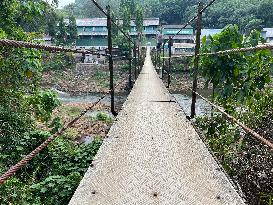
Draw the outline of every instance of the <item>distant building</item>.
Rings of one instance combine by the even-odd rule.
[[[145,41],[143,46],[151,46],[156,47],[157,41],[157,34],[159,27],[159,18],[144,18],[143,24],[144,28],[143,34],[145,37]],[[136,37],[137,35],[136,27],[135,22],[135,20],[132,20],[131,23],[131,36]]]
[[[268,43],[273,44],[273,28],[264,28],[262,31],[262,36],[266,41]]]
[[[107,48],[108,43],[107,42],[107,38],[108,34],[107,29],[107,19],[105,18],[88,18],[84,19],[76,19],[76,21],[78,32],[79,38],[76,42],[76,47],[79,48],[90,48],[103,49]],[[144,28],[143,34],[144,34],[146,42],[144,43],[147,45],[156,46],[156,33],[158,29],[159,25],[159,18],[145,18],[143,22]],[[130,34],[132,37],[136,37],[138,35],[136,29],[135,20],[131,20],[131,30]]]
[[[102,49],[107,47],[107,19],[105,18],[88,18],[84,19],[76,19],[77,28],[79,37],[76,42],[76,47],[79,48],[91,48]]]
[[[169,35],[173,37],[173,41],[172,54],[177,54],[190,53],[194,52],[195,45],[195,41],[194,30],[192,26],[187,26],[186,28],[182,29],[183,27],[183,25],[163,25],[162,28],[162,36],[163,42],[165,42],[169,39]],[[165,49],[167,49],[169,45],[165,45]],[[179,30],[181,30],[178,35],[175,34],[177,34]]]

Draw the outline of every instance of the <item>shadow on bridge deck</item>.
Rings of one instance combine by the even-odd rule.
[[[175,205],[187,205],[192,204],[197,205],[219,205],[217,204],[235,205],[244,204],[243,200],[238,194],[226,176],[219,167],[180,108],[177,103],[173,103],[169,93],[156,73],[152,64],[149,52],[148,50],[145,63],[142,72],[137,81],[122,110],[104,142],[92,165],[87,172],[70,202],[70,205],[129,205],[133,204],[142,205],[154,204]]]

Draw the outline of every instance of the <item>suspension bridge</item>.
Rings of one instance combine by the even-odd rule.
[[[234,205],[245,204],[205,146],[179,106],[170,95],[154,69],[148,49],[145,64],[135,85],[116,121],[112,127],[98,154],[82,180],[69,205],[89,204],[91,205],[122,204],[224,204]]]
[[[111,24],[114,24],[129,41],[129,71],[128,75],[129,87],[132,87],[132,59],[134,59],[135,72],[135,84],[127,100],[102,145],[99,152],[86,173],[70,202],[71,205],[104,205],[113,204],[117,205],[142,204],[172,204],[187,205],[192,204],[201,205],[216,205],[220,204],[235,205],[245,204],[243,197],[216,161],[198,135],[193,126],[175,100],[170,94],[156,72],[151,59],[150,49],[147,50],[144,66],[137,77],[140,58],[140,46],[133,41],[128,34],[118,27],[111,17],[110,7],[107,7],[107,12],[103,10],[97,2],[93,0],[94,4],[107,16],[108,38],[108,51],[105,55],[109,60],[110,87],[109,92],[111,96],[111,111],[115,115],[114,96],[114,91],[119,82],[114,87],[113,76],[113,64],[112,45]],[[194,57],[192,113],[191,118],[195,117],[195,103],[197,95],[205,100],[224,115],[227,119],[241,127],[245,131],[273,150],[272,143],[228,114],[224,110],[197,93],[198,59],[202,56],[223,55],[260,50],[273,49],[273,45],[265,45],[247,48],[239,48],[211,53],[199,53],[202,13],[216,1],[212,0],[205,7],[199,4],[198,14],[186,23],[185,27],[196,20],[197,29],[196,36],[196,46],[195,55],[171,56],[172,37],[162,45],[169,44],[169,56],[165,58],[163,52],[163,59],[168,59],[169,63],[168,70],[164,70],[164,62],[161,73],[168,73],[168,85],[170,84],[171,72],[171,58]],[[93,109],[109,93],[106,93],[95,103],[83,111],[77,116],[20,161],[0,177],[0,185],[4,183],[31,160],[57,137],[70,127],[89,111]],[[100,54],[93,51],[42,45],[33,43],[4,39],[0,39],[0,46],[46,50],[52,52],[68,52],[84,54]],[[157,65],[160,65],[160,56],[157,52]]]

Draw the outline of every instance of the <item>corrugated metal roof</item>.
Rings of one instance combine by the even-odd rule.
[[[159,26],[159,18],[144,18],[143,22],[143,26],[147,27],[148,26]],[[135,19],[132,19],[130,25],[132,26],[136,26],[135,21]],[[119,23],[122,24],[123,22],[123,20],[119,20]]]
[[[87,18],[83,19],[76,19],[76,22],[77,26],[101,26],[106,27],[107,25],[107,18]],[[143,24],[145,26],[159,26],[159,18],[145,18]],[[131,20],[131,26],[135,26],[135,19]],[[120,20],[120,23],[122,23],[122,20]]]
[[[159,18],[144,18],[144,23],[143,21],[144,26],[159,26]]]
[[[194,48],[195,46],[195,44],[191,43],[173,43],[173,46],[176,48]]]

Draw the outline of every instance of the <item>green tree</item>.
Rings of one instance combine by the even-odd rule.
[[[122,18],[122,23],[123,21],[122,25],[123,31],[127,33],[131,31],[131,15],[130,11],[128,7],[124,7],[123,9]]]
[[[68,38],[69,43],[75,44],[75,42],[78,36],[76,21],[75,17],[71,15],[69,18],[69,23],[67,28]]]
[[[140,35],[143,31],[143,21],[144,19],[143,14],[144,16],[143,11],[143,7],[140,5],[138,5],[136,9],[136,18],[135,22],[137,31]]]
[[[89,0],[79,0],[74,3],[75,4],[70,4],[64,7],[63,9],[65,17],[68,18],[73,12],[73,15],[77,18],[92,18],[105,17],[103,13]],[[118,14],[119,2],[119,0],[100,0],[98,3],[103,7],[101,8],[106,8],[107,4],[111,6],[111,10]]]
[[[59,19],[58,24],[58,29],[56,37],[57,39],[57,44],[60,45],[65,45],[67,41],[67,29],[64,21],[64,17],[62,15]]]
[[[0,46],[0,146],[0,174],[4,173],[9,168],[20,160],[24,156],[33,150],[62,126],[61,118],[52,119],[52,112],[60,103],[53,91],[45,90],[41,87],[41,75],[45,66],[42,62],[43,58],[42,51],[34,49]],[[0,186],[0,204],[6,205],[11,204],[67,204],[96,153],[101,143],[101,138],[95,139],[93,143],[87,145],[83,144],[79,145],[75,145],[71,141],[60,137],[51,144],[30,161],[26,166],[21,169],[5,183]],[[25,18],[29,18],[29,23],[33,22],[41,17],[42,13],[35,11],[45,6],[45,1],[31,0],[18,1],[14,0],[4,0],[0,2],[0,39],[11,39],[35,42],[36,34],[42,28],[29,25],[27,28],[25,25]],[[52,131],[43,131],[40,126],[42,122],[44,126],[52,127]],[[30,28],[34,29],[32,33],[25,32]],[[26,5],[36,5],[29,7]],[[65,26],[61,26],[63,31]]]
[[[248,53],[233,54],[202,58],[201,60],[202,74],[205,78],[207,83],[212,83],[215,89],[222,106],[223,106],[228,110],[233,110],[237,107],[229,107],[232,106],[237,106],[235,102],[244,103],[250,105],[253,101],[254,97],[264,89],[266,85],[271,82],[270,76],[270,72],[272,72],[272,67],[273,59],[269,50],[264,50],[262,51],[255,51]],[[202,52],[217,52],[217,51],[230,49],[257,46],[259,42],[263,42],[264,41],[258,31],[252,31],[248,37],[244,37],[239,31],[238,26],[227,26],[223,32],[212,37],[210,35],[208,38],[204,37],[203,41]]]
[[[58,17],[55,11],[53,11],[49,13],[46,20],[47,22],[47,27],[45,31],[47,34],[53,38],[54,41],[57,33],[57,25]]]

